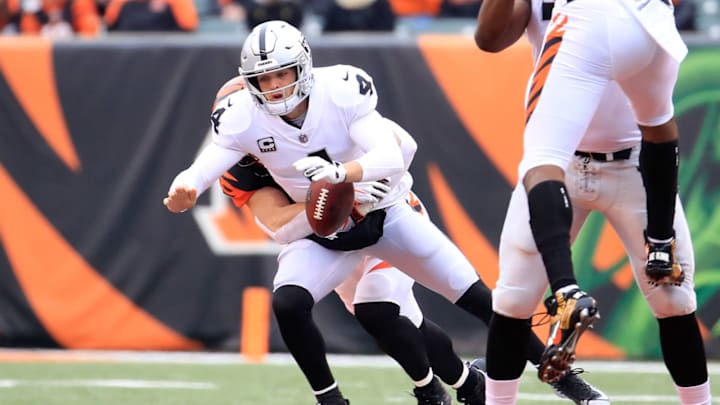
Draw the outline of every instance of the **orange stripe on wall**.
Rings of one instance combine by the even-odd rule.
[[[12,179],[4,167],[0,164],[0,195],[4,196],[0,215],[0,238],[16,277],[36,316],[56,342],[66,348],[119,349],[157,349],[168,350],[200,348],[200,344],[173,331],[136,305],[114,287],[84,260],[32,203]]]
[[[52,149],[69,168],[74,171],[80,171],[81,164],[74,147],[65,119],[57,89],[53,66],[51,41],[36,36],[34,37],[6,38],[0,38],[0,72],[5,78],[20,104],[34,125]]]
[[[454,35],[423,35],[418,38],[418,45],[429,67],[462,123],[477,143],[510,184],[515,184],[517,179],[517,168],[522,152],[522,137],[524,125],[524,96],[527,81],[532,71],[532,59],[530,46],[524,39],[502,52],[495,54],[487,53],[479,50],[471,37]]]
[[[450,237],[458,246],[475,268],[482,280],[489,288],[494,288],[498,275],[498,255],[494,248],[477,228],[460,203],[447,183],[439,168],[431,163],[428,167],[429,180],[444,224]]]

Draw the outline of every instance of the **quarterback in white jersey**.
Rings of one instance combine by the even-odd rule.
[[[695,315],[696,301],[693,279],[694,271],[694,257],[689,229],[679,198],[675,198],[676,257],[684,272],[684,278],[676,285],[658,283],[644,272],[647,253],[643,240],[639,238],[647,224],[645,193],[641,176],[638,170],[641,135],[628,101],[617,82],[611,80],[606,87],[595,112],[566,169],[565,181],[573,212],[570,236],[573,241],[592,210],[602,213],[618,234],[628,254],[637,284],[658,321],[662,351],[682,404],[709,404],[711,400],[704,347]],[[500,245],[500,277],[493,295],[495,317],[499,320],[489,331],[488,353],[487,404],[515,404],[520,376],[515,370],[525,361],[512,352],[508,339],[530,331],[524,326],[533,313],[548,287],[548,279],[530,225],[528,201],[524,186],[521,180],[513,192],[502,231]],[[486,0],[478,17],[476,41],[481,49],[497,52],[511,45],[525,32],[537,61],[541,58],[547,27],[552,17],[554,2],[545,0],[516,0],[504,5],[506,9],[494,8],[492,0]],[[579,404],[606,404],[609,400],[598,392],[575,400]]]
[[[181,212],[194,206],[198,195],[227,170],[248,154],[256,157],[293,201],[303,202],[311,181],[327,180],[334,183],[376,181],[388,178],[389,192],[367,215],[361,224],[374,225],[365,239],[335,251],[307,238],[289,242],[278,255],[278,269],[273,282],[273,310],[285,343],[308,380],[319,403],[323,405],[345,405],[347,401],[340,392],[327,364],[323,340],[311,316],[312,306],[342,283],[366,257],[376,257],[391,264],[425,286],[488,323],[490,314],[489,291],[456,245],[430,221],[414,212],[404,201],[412,182],[401,149],[388,124],[376,110],[377,94],[371,77],[361,69],[343,65],[313,69],[310,48],[301,32],[284,21],[269,21],[254,28],[243,45],[239,70],[248,88],[219,102],[211,117],[214,133],[213,142],[204,148],[192,165],[174,179],[164,203],[171,212]],[[422,404],[446,404],[449,399],[430,370],[414,375],[407,370],[416,385],[415,395]],[[401,351],[412,341],[395,339],[396,348]],[[394,332],[376,325],[375,333],[385,333],[390,340]]]

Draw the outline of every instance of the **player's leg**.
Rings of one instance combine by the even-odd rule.
[[[325,342],[312,317],[312,309],[315,303],[332,291],[357,265],[361,258],[361,255],[347,255],[325,249],[311,241],[306,239],[293,242],[286,246],[278,257],[279,267],[275,277],[272,304],[274,314],[277,320],[280,332],[288,349],[308,381],[320,405],[342,405],[346,403],[330,370],[326,357]]]
[[[599,317],[595,300],[579,287],[575,277],[570,250],[570,229],[572,222],[572,208],[564,180],[564,173],[600,102],[610,80],[611,64],[606,43],[607,33],[605,14],[618,11],[609,9],[621,5],[595,0],[588,0],[581,3],[574,2],[562,7],[554,17],[546,32],[545,45],[534,72],[528,94],[527,123],[524,135],[524,154],[520,166],[520,173],[527,195],[532,234],[542,258],[553,295],[546,302],[547,311],[553,315],[549,341],[539,373],[540,380],[555,381],[569,370],[574,359],[574,353],[580,335]]]
[[[435,365],[431,364],[425,338],[420,328],[423,323],[423,315],[413,296],[412,289],[414,282],[410,277],[378,259],[373,258],[366,261],[364,275],[359,279],[354,297],[354,314],[365,330],[372,336],[383,351],[396,360],[413,382],[415,387],[413,393],[418,399],[418,404],[441,404],[452,400],[435,376]],[[462,363],[451,349],[439,367],[444,370],[448,363],[458,362],[462,372]]]
[[[678,128],[673,116],[672,94],[680,64],[659,46],[639,24],[627,24],[625,20],[615,21],[615,39],[623,38],[622,44],[615,44],[613,51],[617,58],[625,62],[617,66],[614,76],[629,99],[642,134],[642,143],[639,164],[646,192],[647,220],[646,234],[648,253],[646,272],[651,279],[661,283],[682,283],[682,268],[674,261],[675,239],[673,224],[679,165],[678,139]]]
[[[605,213],[611,223],[623,242],[631,261],[637,283],[658,322],[661,347],[666,366],[675,383],[682,404],[709,404],[711,396],[707,371],[707,363],[703,341],[696,316],[696,297],[693,284],[694,276],[694,257],[691,237],[680,199],[676,199],[674,227],[676,231],[676,259],[685,271],[686,276],[680,286],[666,285],[659,285],[651,280],[644,271],[646,254],[644,244],[637,236],[644,228],[646,220],[644,194],[641,187],[642,181],[634,165],[628,163],[625,173],[618,173],[618,184],[621,184],[616,202]]]
[[[528,358],[535,366],[539,365],[544,346],[530,329],[530,317],[538,311],[538,306],[547,287],[547,279],[542,269],[543,264],[534,242],[528,222],[527,196],[520,184],[512,193],[500,241],[500,277],[493,292],[493,306],[495,313],[490,324],[487,351],[487,367],[488,373],[487,388],[489,403],[510,403],[515,401],[525,363],[517,348],[529,339]],[[577,403],[600,404],[610,403],[606,395],[586,382],[577,374],[569,373],[550,385],[557,395]],[[575,220],[583,222],[587,215],[587,210],[573,206],[576,211]],[[577,233],[579,225],[573,227],[573,236]]]
[[[491,292],[478,277],[473,267],[457,247],[430,221],[417,220],[416,216],[403,214],[403,208],[396,206],[389,208],[388,216],[389,221],[379,242],[368,250],[391,261],[421,284],[444,296],[452,302],[476,316],[488,324],[492,313],[492,299]],[[513,345],[501,344],[503,350],[507,349],[514,355],[521,353],[518,359],[520,370],[524,369],[526,358],[537,365],[544,346],[534,334],[530,334],[529,314],[525,321],[529,336],[526,341]],[[540,301],[547,284],[544,272],[536,271],[540,278],[536,302]],[[526,297],[521,291],[517,298],[524,301]],[[529,313],[536,308],[534,304]],[[530,244],[534,243],[529,235]]]

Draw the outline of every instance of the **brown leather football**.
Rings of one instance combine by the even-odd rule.
[[[324,180],[322,181],[312,181],[308,190],[305,209],[308,220],[315,234],[322,237],[329,236],[340,228],[352,212],[354,200],[354,188],[353,183],[344,183],[332,184]]]

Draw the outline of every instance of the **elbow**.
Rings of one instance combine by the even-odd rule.
[[[504,49],[497,40],[491,39],[496,36],[491,35],[487,35],[483,33],[476,32],[474,36],[475,43],[477,47],[483,51],[491,53],[498,53]]]

